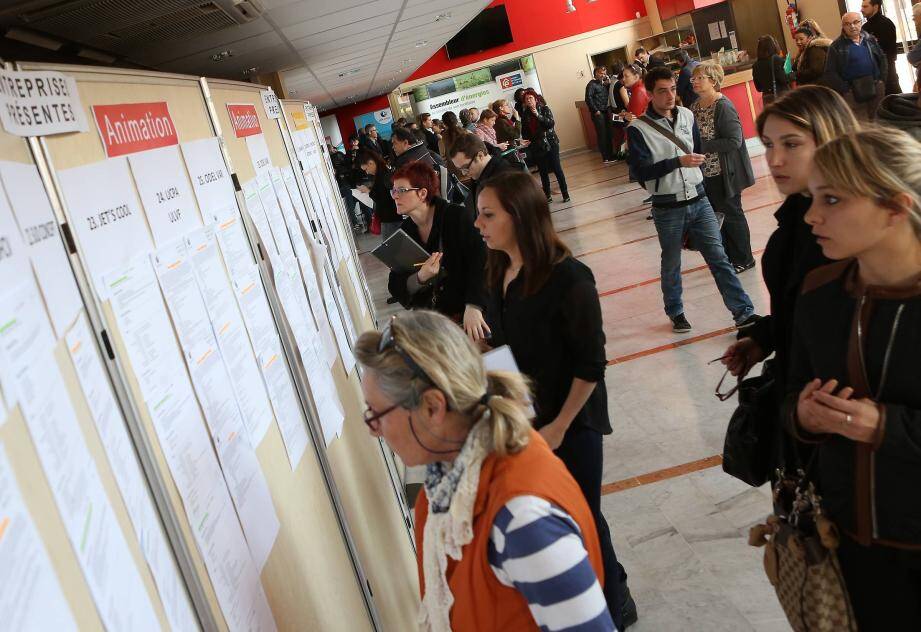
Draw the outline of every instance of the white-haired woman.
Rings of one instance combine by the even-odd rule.
[[[860,630],[917,630],[921,624],[921,372],[921,173],[921,145],[901,131],[883,128],[848,134],[826,143],[816,151],[808,187],[814,200],[805,217],[826,256],[838,262],[816,269],[806,277],[796,308],[787,415],[791,430],[801,439],[816,443],[815,480],[825,512],[842,534],[837,555]]]
[[[365,420],[373,435],[383,438],[407,465],[427,465],[425,485],[416,503],[416,535],[423,602],[419,616],[420,629],[438,632],[504,632],[508,630],[562,630],[609,631],[615,629],[599,581],[603,576],[600,548],[592,514],[576,482],[538,433],[531,428],[523,404],[528,390],[520,374],[485,371],[481,356],[462,330],[445,317],[432,312],[419,311],[398,315],[380,332],[365,332],[356,343],[356,358],[366,370],[362,386],[368,407]]]
[[[711,61],[702,63],[695,68],[692,74],[692,86],[699,97],[691,107],[700,130],[703,152],[707,158],[702,166],[705,190],[714,210],[725,215],[721,231],[725,251],[736,272],[741,273],[756,266],[751,247],[750,231],[743,210],[741,198],[743,190],[753,185],[755,180],[738,113],[731,100],[721,95],[720,88],[724,79],[724,71],[719,64]]]

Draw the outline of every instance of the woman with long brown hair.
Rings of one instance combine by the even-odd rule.
[[[636,609],[626,585],[626,573],[616,558],[607,523],[601,512],[602,436],[611,433],[604,376],[606,366],[605,341],[599,298],[591,270],[573,257],[553,228],[548,203],[533,179],[526,173],[509,172],[498,175],[484,183],[478,198],[479,215],[475,223],[487,245],[487,318],[493,346],[509,345],[520,370],[532,380],[536,413],[534,425],[576,479],[592,511],[600,539],[605,578],[604,593],[615,624],[620,630],[636,620]]]

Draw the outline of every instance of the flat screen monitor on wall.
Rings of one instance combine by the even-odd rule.
[[[505,5],[499,5],[484,10],[447,43],[445,47],[448,58],[451,59],[476,53],[512,42],[513,39]]]

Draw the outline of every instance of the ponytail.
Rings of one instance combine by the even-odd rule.
[[[529,442],[531,426],[526,414],[526,404],[529,393],[529,389],[522,375],[518,373],[502,371],[488,371],[486,375],[488,399],[485,405],[487,419],[492,431],[492,450],[501,456],[520,452]]]

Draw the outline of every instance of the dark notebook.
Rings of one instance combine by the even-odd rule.
[[[424,263],[430,256],[425,250],[406,233],[401,228],[370,252],[391,269],[397,271],[407,271],[417,268],[416,264]]]

